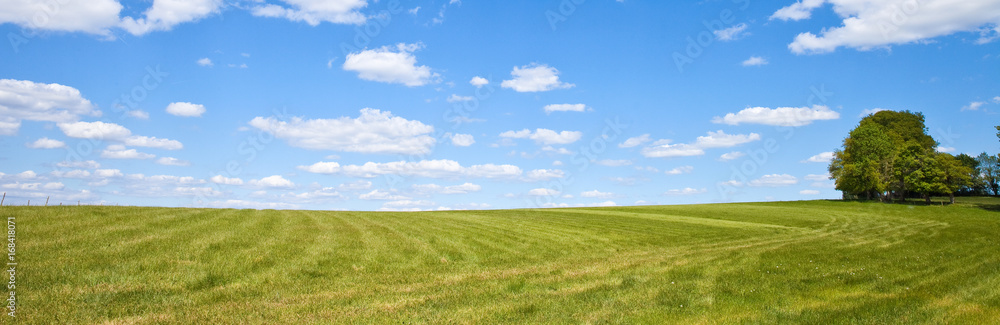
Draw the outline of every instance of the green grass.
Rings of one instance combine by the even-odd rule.
[[[1000,323],[1000,204],[998,199],[972,198],[950,206],[933,206],[825,201],[641,207],[399,213],[104,207],[1,207],[0,216],[17,216],[19,323],[510,323],[541,322],[568,323],[971,323]]]

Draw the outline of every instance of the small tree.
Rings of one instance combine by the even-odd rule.
[[[1000,159],[996,156],[990,155],[984,152],[983,151],[976,159],[979,164],[978,170],[979,174],[986,186],[992,193],[994,195],[1000,195],[1000,169]]]

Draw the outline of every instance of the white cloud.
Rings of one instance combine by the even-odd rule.
[[[834,152],[822,152],[807,159],[801,162],[824,163],[828,163],[832,160],[834,156]]]
[[[665,172],[667,175],[672,175],[689,174],[693,172],[695,167],[691,166],[681,166],[676,168],[669,170]]]
[[[561,170],[555,169],[536,169],[528,172],[522,180],[530,182],[537,181],[543,181],[552,179],[561,178],[565,177],[565,172]]]
[[[887,47],[892,45],[927,42],[934,38],[961,32],[979,32],[983,35],[976,43],[988,43],[997,37],[996,25],[1000,20],[1000,2],[992,1],[949,0],[927,1],[908,1],[904,2],[873,0],[828,0],[836,14],[843,19],[841,27],[823,28],[819,35],[809,32],[799,33],[788,47],[795,54],[829,53],[840,47],[846,47],[862,50]],[[797,20],[809,18],[811,11],[821,6],[824,1],[812,0],[779,9],[771,19]]]
[[[446,101],[450,103],[462,102],[475,100],[475,98],[471,96],[460,96],[456,94],[453,94],[447,98]]]
[[[89,160],[85,161],[63,161],[56,164],[57,167],[68,168],[76,168],[95,169],[100,167],[99,163],[93,160]]]
[[[251,10],[252,14],[256,16],[287,19],[291,21],[299,21],[304,22],[312,26],[316,26],[323,22],[338,24],[363,24],[366,20],[366,16],[358,11],[367,6],[367,0],[282,0],[290,7],[284,7],[272,4],[265,4],[254,6]]]
[[[733,135],[727,134],[724,131],[721,130],[714,132],[709,131],[707,136],[699,136],[694,144],[697,148],[720,148],[731,147],[751,142],[760,140],[761,136],[757,133],[743,134],[737,134]]]
[[[825,181],[829,180],[830,176],[829,174],[809,174],[804,177],[805,180],[816,181]]]
[[[148,120],[149,118],[149,113],[141,110],[130,110],[126,112],[127,115],[137,119]]]
[[[650,134],[643,134],[643,135],[626,139],[624,142],[618,145],[619,148],[629,148],[638,146],[647,142],[651,141]]]
[[[118,169],[98,169],[92,174],[97,177],[104,178],[122,177],[125,175]]]
[[[497,165],[493,164],[475,165],[466,167],[452,160],[423,160],[415,162],[402,161],[383,163],[368,162],[362,165],[341,165],[335,162],[319,162],[309,166],[299,166],[298,168],[307,172],[323,174],[340,174],[351,177],[372,178],[384,175],[393,175],[419,177],[456,179],[461,178],[502,178],[513,179],[522,176],[523,172],[521,168],[511,165]]]
[[[729,113],[722,117],[715,117],[711,122],[732,125],[747,124],[760,124],[778,126],[803,126],[808,125],[817,120],[830,120],[837,119],[841,116],[836,112],[831,110],[826,106],[816,105],[811,108],[807,107],[781,107],[773,109],[762,107],[752,107],[744,109],[736,113]]]
[[[62,141],[52,139],[44,137],[26,145],[30,148],[41,149],[48,149],[65,148],[66,144]]]
[[[756,56],[751,56],[751,57],[747,59],[742,62],[742,66],[760,66],[769,64],[768,60],[762,57]]]
[[[352,71],[357,72],[360,79],[387,83],[398,83],[411,87],[420,86],[430,83],[437,82],[440,76],[436,73],[432,72],[430,67],[416,65],[416,57],[411,53],[423,47],[422,43],[410,44],[398,43],[395,48],[387,46],[348,54],[342,67],[346,71]]]
[[[63,132],[67,136],[75,138],[95,139],[104,140],[123,140],[131,135],[131,131],[120,125],[112,123],[107,123],[99,121],[87,122],[59,123],[57,125]]]
[[[155,157],[155,155],[146,153],[139,152],[135,149],[120,150],[106,149],[101,153],[101,158],[118,159],[150,159]]]
[[[575,85],[559,81],[559,71],[552,67],[533,63],[519,67],[514,67],[511,74],[514,79],[509,80],[505,80],[500,84],[504,88],[509,88],[519,92],[541,92],[559,89],[565,89],[574,87]]]
[[[243,185],[243,180],[239,178],[233,178],[225,177],[221,175],[217,175],[210,178],[210,181],[213,183],[227,185]]]
[[[20,0],[18,1],[5,1],[0,16],[0,23],[12,23],[26,29],[68,32],[82,32],[105,36],[111,36],[110,29],[119,24],[119,16],[122,6],[117,0],[63,1],[55,3],[47,0]],[[54,5],[59,10],[51,10]]]
[[[184,1],[170,0],[154,0],[152,6],[144,12],[144,17],[136,19],[131,17],[124,17],[121,22],[121,27],[127,31],[134,35],[143,35],[152,31],[168,31],[178,24],[196,21],[215,13],[219,12],[223,2],[222,0],[188,0]]]
[[[76,170],[65,171],[61,171],[57,170],[50,173],[53,176],[59,178],[87,178],[91,176],[91,172],[85,170],[75,169]]]
[[[88,100],[82,97],[79,90],[75,88],[54,83],[50,84],[40,83],[24,80],[0,79],[0,130],[0,134],[14,135],[19,128],[21,120],[56,122],[70,122],[78,120],[82,116],[100,116],[101,112]]]
[[[588,110],[588,107],[584,104],[552,104],[544,106],[544,111],[548,114],[555,112],[584,112]]]
[[[489,80],[486,80],[488,79],[477,76],[475,76],[468,82],[472,85],[478,87],[476,88],[481,88],[481,87],[489,84]]]
[[[184,117],[200,117],[206,110],[204,106],[200,104],[195,104],[188,102],[175,102],[169,104],[166,108],[166,112],[172,115]]]
[[[671,189],[664,193],[664,195],[672,196],[687,195],[693,195],[705,193],[707,192],[707,189],[697,189],[688,187],[683,189]]]
[[[34,171],[30,170],[28,170],[22,172],[15,175],[16,178],[25,179],[33,179],[37,177],[37,175]]]
[[[545,188],[536,188],[536,189],[529,190],[528,195],[537,196],[555,196],[560,194],[561,192],[557,190]]]
[[[739,39],[747,35],[746,30],[748,27],[748,25],[744,23],[740,23],[731,27],[723,29],[713,31],[717,39],[721,41],[731,41]]]
[[[819,195],[820,193],[820,191],[816,190],[801,190],[799,193],[799,194],[804,195]]]
[[[393,201],[385,203],[380,210],[385,211],[420,211],[425,209],[437,205],[433,202],[424,200],[401,200],[397,201]]]
[[[391,192],[383,191],[376,189],[371,192],[359,195],[358,199],[367,200],[407,200],[411,198],[406,196],[391,193]]]
[[[600,160],[594,161],[595,164],[603,166],[616,167],[632,165],[634,163],[630,160],[621,160],[603,159],[605,160]]]
[[[360,111],[360,116],[355,119],[348,118],[303,120],[297,117],[287,121],[280,121],[273,117],[257,117],[248,123],[255,128],[273,133],[277,138],[287,140],[290,145],[297,147],[316,150],[332,150],[348,152],[388,154],[429,154],[437,141],[430,134],[434,131],[433,127],[414,120],[408,120],[394,115],[390,112],[366,108]]]
[[[475,139],[474,139],[473,135],[467,134],[455,134],[451,136],[451,140],[453,145],[462,147],[466,147],[470,146],[475,143]]]
[[[769,175],[765,175],[758,179],[750,181],[748,184],[749,186],[760,187],[776,187],[793,185],[798,183],[798,179],[792,175],[784,174],[771,174]]]
[[[252,186],[272,188],[291,188],[296,187],[294,183],[286,179],[280,175],[273,175],[257,180],[251,180],[247,183]]]
[[[124,139],[124,145],[138,147],[148,147],[169,150],[178,150],[184,148],[181,142],[174,140],[143,136],[132,136]]]
[[[531,130],[525,129],[518,131],[507,131],[500,134],[499,137],[518,139],[529,139],[534,140],[539,143],[548,145],[555,144],[568,144],[578,141],[582,136],[582,132],[576,131],[565,131],[557,132],[552,130],[539,128],[532,132]]]
[[[202,58],[197,60],[196,63],[201,66],[206,66],[210,67],[214,65],[214,64],[211,59],[206,57],[207,58]]]
[[[961,108],[961,111],[977,111],[985,105],[987,104],[986,102],[982,101],[974,101],[976,102],[972,102],[968,105]]]
[[[162,165],[175,166],[189,166],[190,162],[185,160],[181,160],[176,158],[170,157],[162,157],[155,162]]]
[[[779,19],[785,21],[791,20],[796,21],[810,18],[812,10],[824,4],[825,0],[803,0],[780,9],[770,16],[769,20]]]
[[[411,187],[416,191],[424,193],[458,194],[465,194],[479,191],[483,188],[479,185],[471,183],[465,183],[460,185],[446,186],[442,186],[435,184],[416,184]]]
[[[746,155],[745,153],[737,151],[733,151],[733,152],[726,153],[722,155],[721,155],[719,159],[723,161],[728,161],[737,159]]]
[[[206,207],[217,208],[245,208],[261,210],[264,209],[297,209],[298,205],[281,202],[270,202],[250,201],[230,199],[231,200],[219,201],[212,201],[204,203]]]
[[[1000,96],[996,96],[992,98],[992,101],[995,103],[1000,103]]]
[[[408,10],[409,13],[415,15],[418,13],[421,8],[422,7],[418,6]]]
[[[581,193],[580,196],[586,198],[600,198],[604,199],[614,197],[614,194],[609,192],[601,192],[597,190],[594,190],[590,191],[586,191]]]
[[[671,140],[658,140],[651,145],[642,149],[641,154],[646,157],[655,158],[679,157],[704,155],[705,153],[703,149],[689,144],[670,144]]]

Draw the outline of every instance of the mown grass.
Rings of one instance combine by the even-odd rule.
[[[990,207],[1000,206],[1000,199],[966,199],[951,207],[827,201],[641,207],[403,213],[191,209],[122,207],[1,207],[0,216],[17,216],[19,323],[514,323],[537,322],[572,323],[975,323],[1000,323],[1000,214]]]

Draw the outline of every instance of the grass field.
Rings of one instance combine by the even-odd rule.
[[[0,216],[16,216],[18,251],[18,323],[33,323],[513,323],[536,322],[578,323],[1000,323],[1000,199],[971,198],[950,207],[826,201],[639,207],[401,213],[194,209],[122,207],[0,207]]]

